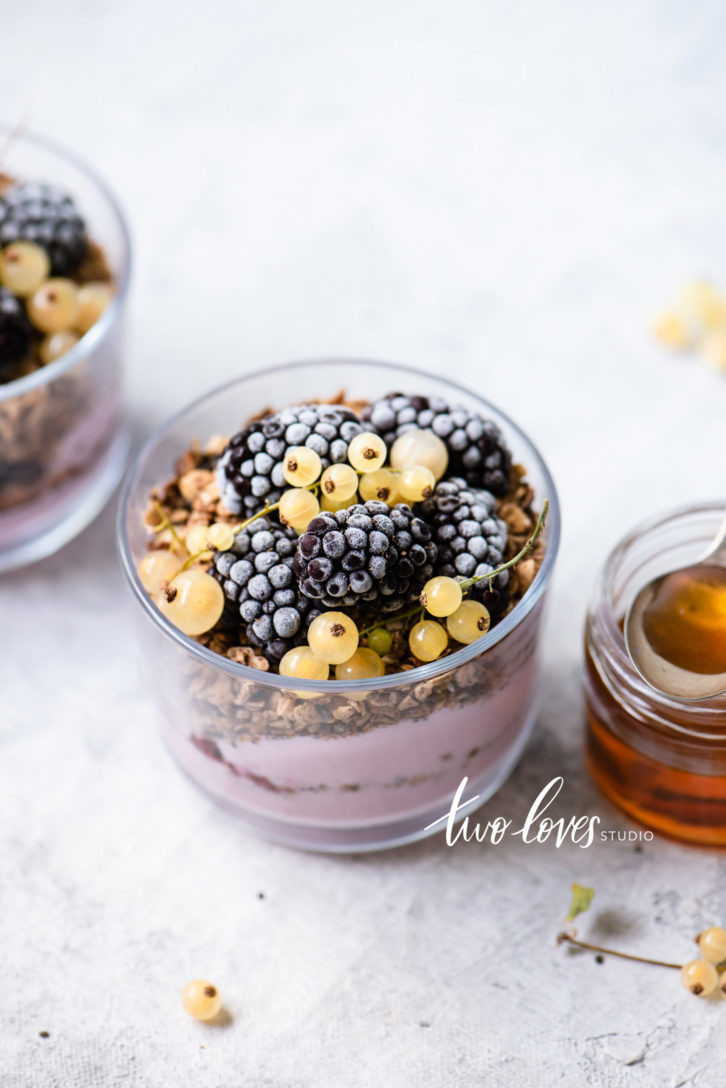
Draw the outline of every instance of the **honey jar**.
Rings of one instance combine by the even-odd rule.
[[[627,653],[623,631],[624,618],[638,591],[654,578],[693,564],[714,538],[722,522],[724,502],[687,507],[642,524],[616,546],[606,562],[585,624],[586,761],[592,778],[605,795],[624,812],[653,831],[696,845],[726,847],[726,695],[695,702],[683,702],[658,693],[639,676]],[[697,659],[708,664],[705,648],[719,659],[724,632],[718,624],[720,572],[714,572],[709,586],[712,630],[698,634],[708,640]],[[693,587],[679,585],[674,589],[696,605],[705,603]],[[692,628],[681,647],[683,664],[689,661],[694,649]],[[673,641],[673,632],[660,625],[660,635]]]

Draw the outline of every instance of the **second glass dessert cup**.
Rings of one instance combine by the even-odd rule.
[[[24,135],[9,139],[2,169],[20,181],[47,181],[71,193],[84,213],[91,239],[101,247],[113,277],[114,299],[99,319],[68,352],[34,372],[0,385],[0,572],[10,570],[50,555],[84,528],[97,515],[117,485],[126,463],[129,441],[123,418],[121,385],[126,301],[130,270],[130,241],[122,212],[102,181],[83,163],[45,139]],[[0,143],[10,135],[0,127]]]
[[[554,484],[544,462],[524,434],[503,414],[468,390],[416,370],[380,363],[334,359],[284,366],[252,374],[208,394],[176,416],[150,440],[127,477],[119,506],[118,534],[121,559],[138,605],[139,631],[146,678],[159,709],[164,739],[178,762],[195,783],[260,834],[291,846],[330,851],[361,851],[393,846],[434,833],[428,826],[445,815],[464,776],[469,780],[463,801],[476,796],[482,804],[510,774],[527,740],[537,709],[542,622],[546,592],[557,555],[561,519]],[[143,516],[151,490],[169,478],[173,464],[195,438],[202,443],[213,434],[234,434],[251,415],[318,397],[332,397],[343,387],[351,400],[372,399],[392,390],[442,397],[491,418],[500,427],[517,460],[526,466],[538,510],[546,497],[550,504],[543,563],[528,591],[505,618],[479,640],[427,665],[376,679],[344,682],[295,680],[251,668],[220,655],[182,634],[162,616],[141,585],[135,568],[147,549]]]

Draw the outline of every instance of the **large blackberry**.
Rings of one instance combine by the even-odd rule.
[[[57,276],[69,276],[75,273],[87,251],[88,243],[85,224],[78,212],[73,200],[69,195],[53,186],[41,183],[16,184],[4,192],[0,198],[0,247],[16,241],[24,241],[36,243],[44,249],[50,258],[52,273]]]
[[[433,537],[439,551],[435,574],[452,577],[467,578],[486,574],[505,561],[508,538],[507,524],[497,516],[496,499],[489,491],[470,488],[464,478],[454,477],[438,483],[433,496],[422,504],[421,512],[433,529]],[[470,589],[469,595],[485,604],[494,617],[500,615],[508,603],[509,570],[496,575],[492,586],[486,579]]]
[[[233,513],[255,514],[267,503],[274,504],[280,497],[286,485],[282,470],[285,451],[291,446],[309,446],[321,456],[323,467],[346,460],[348,444],[363,428],[355,413],[342,405],[312,404],[292,407],[253,422],[233,437],[218,463],[217,476],[222,502]]]
[[[30,351],[32,331],[22,302],[5,288],[0,287],[0,383],[12,380],[16,375],[17,364],[25,358]]]
[[[223,623],[229,626],[242,622],[247,636],[252,644],[262,649],[269,659],[278,660],[293,646],[303,641],[310,622],[319,613],[310,599],[299,595],[293,568],[296,540],[295,534],[261,517],[238,533],[231,550],[214,554],[212,572],[222,586],[226,599]]]
[[[293,568],[299,580],[301,592],[326,607],[352,606],[375,607],[385,612],[395,611],[418,596],[423,585],[433,573],[438,551],[431,541],[431,528],[404,503],[390,507],[382,502],[373,500],[332,513],[323,513],[311,521],[306,531],[299,539]]]
[[[511,455],[495,422],[483,418],[462,407],[450,406],[440,398],[391,393],[367,406],[361,414],[361,420],[381,435],[389,448],[402,433],[413,428],[429,429],[439,436],[446,445],[449,453],[448,474],[464,477],[471,486],[485,489],[500,497],[508,492]]]

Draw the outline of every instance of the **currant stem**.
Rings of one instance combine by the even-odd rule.
[[[668,968],[680,970],[683,965],[636,955],[604,947],[588,942],[582,941],[563,930],[557,937],[557,944],[567,942],[580,948],[602,954],[610,955],[629,960]]]
[[[266,504],[264,508],[242,522],[234,526],[232,530],[235,536],[250,525],[254,521],[278,509],[280,505],[279,501],[273,504]],[[298,490],[308,490],[313,491],[320,487],[320,479],[311,484],[305,485]]]
[[[168,529],[175,544],[183,551],[187,551],[186,546],[179,536],[170,520],[159,501],[154,500],[154,507],[156,511],[161,519],[160,523],[154,528],[154,532],[158,533]]]
[[[534,530],[520,551],[511,559],[486,574],[459,581],[460,586],[463,592],[479,582],[492,580],[504,571],[516,565],[533,547],[543,530],[549,508],[549,501],[545,499]],[[360,632],[361,638],[377,627],[386,627],[398,621],[417,614],[421,610],[421,606],[418,602],[415,606],[398,613],[390,618],[381,620]]]
[[[211,548],[206,548],[194,554],[190,554],[177,572],[177,575],[185,571],[194,564],[197,560],[206,555],[210,555],[215,550]]]
[[[459,582],[460,587],[463,591],[480,582],[487,580],[491,581],[501,573],[513,567],[522,560],[533,547],[543,530],[549,509],[549,501],[545,498],[542,509],[532,533],[521,549],[516,555],[487,574],[472,577]]]

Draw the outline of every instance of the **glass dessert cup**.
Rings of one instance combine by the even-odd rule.
[[[541,628],[546,591],[557,554],[560,522],[556,491],[546,466],[527,438],[509,419],[470,391],[416,370],[380,363],[334,359],[283,366],[248,375],[208,394],[178,414],[147,443],[125,480],[119,507],[118,534],[121,559],[136,600],[142,656],[148,682],[159,707],[164,738],[176,760],[193,781],[257,833],[290,846],[327,851],[363,851],[398,845],[441,830],[427,826],[446,814],[463,777],[469,778],[463,801],[476,796],[481,804],[507,779],[523,748],[536,715]],[[142,521],[151,489],[169,479],[173,464],[195,438],[204,443],[212,434],[233,434],[251,416],[263,410],[335,395],[343,386],[350,399],[370,399],[396,389],[445,398],[480,412],[498,423],[517,460],[526,466],[538,510],[546,497],[550,503],[544,560],[529,590],[504,619],[479,640],[425,666],[380,678],[347,682],[299,680],[259,671],[222,656],[182,634],[160,613],[140,583],[135,568],[147,549],[147,533]]]
[[[45,139],[24,135],[15,137],[0,128],[0,144],[9,139],[2,163],[2,171],[22,181],[46,181],[72,192],[87,222],[89,237],[103,248],[114,279],[114,299],[100,318],[69,352],[35,372],[0,385],[0,572],[19,567],[53,553],[90,523],[106,503],[122,474],[128,451],[128,436],[123,423],[121,393],[123,330],[130,265],[129,235],[121,211],[102,181],[83,163]]]
[[[627,654],[622,627],[628,608],[640,589],[655,577],[691,563],[713,539],[723,517],[723,502],[687,507],[640,525],[613,550],[605,565],[587,618],[585,634],[586,757],[591,777],[606,796],[631,817],[652,830],[681,841],[703,846],[726,847],[726,696],[688,703],[660,695],[639,676]]]

